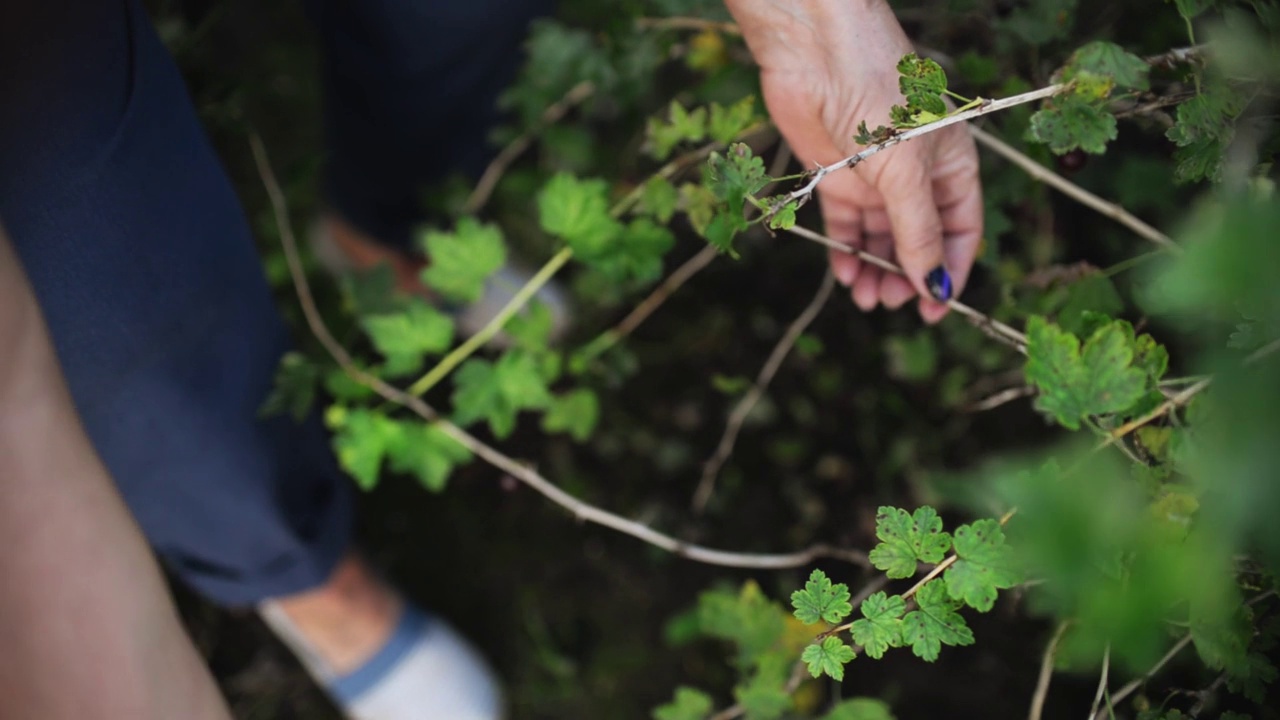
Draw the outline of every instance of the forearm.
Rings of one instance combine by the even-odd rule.
[[[207,672],[180,625],[158,569],[142,537],[79,424],[33,295],[0,227],[0,649],[0,715],[51,720],[199,718],[223,720],[229,717]]]

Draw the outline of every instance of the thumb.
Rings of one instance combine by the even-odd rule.
[[[942,301],[950,299],[953,289],[949,273],[944,263],[943,224],[933,194],[928,156],[922,143],[917,147],[898,147],[898,152],[887,158],[875,184],[883,199],[894,237],[896,257],[908,280],[922,297]]]

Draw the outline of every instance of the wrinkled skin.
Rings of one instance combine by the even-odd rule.
[[[926,322],[938,322],[948,309],[929,296],[924,279],[931,270],[943,264],[953,280],[955,296],[963,290],[978,249],[983,216],[976,147],[965,126],[955,125],[888,149],[853,168],[829,174],[820,184],[818,194],[828,236],[898,263],[908,275],[904,279],[842,253],[831,252],[832,271],[864,311],[880,305],[896,310],[918,295],[920,313]],[[739,23],[753,55],[760,66],[764,100],[776,124],[800,160],[809,167],[836,162],[862,149],[852,139],[861,120],[871,127],[887,123],[890,105],[904,103],[897,85],[896,63],[913,48],[884,0],[728,0],[727,5]]]

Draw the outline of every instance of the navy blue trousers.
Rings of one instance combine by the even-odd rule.
[[[241,605],[318,586],[349,547],[353,497],[315,416],[300,424],[286,417],[262,420],[257,414],[290,338],[275,309],[237,196],[198,122],[181,77],[137,0],[41,0],[0,6],[0,215],[35,290],[84,427],[155,550],[179,578],[219,604]],[[494,118],[494,99],[514,71],[523,34],[543,0],[315,0],[308,8],[319,29],[325,60],[327,150],[326,201],[355,225],[389,242],[404,242],[421,216],[416,201],[422,184],[448,170],[478,170],[486,158],[484,134]]]

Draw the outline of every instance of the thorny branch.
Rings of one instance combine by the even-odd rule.
[[[812,171],[808,183],[783,196],[782,203],[794,201],[807,202],[820,182],[830,173],[847,168],[853,168],[865,160],[893,146],[962,122],[1020,105],[1051,97],[1068,90],[1068,84],[1055,84],[1043,88],[997,100],[988,100],[969,110],[952,114],[934,122],[904,131],[832,164],[822,166]]]
[[[818,544],[794,553],[768,554],[731,552],[684,542],[640,523],[591,505],[564,491],[532,468],[506,455],[440,416],[437,411],[418,397],[407,393],[360,369],[343,346],[332,335],[317,308],[302,266],[284,195],[274,175],[259,136],[253,134],[250,138],[253,155],[272,207],[290,272],[308,327],[339,366],[354,380],[368,387],[386,400],[404,407],[439,428],[470,451],[493,466],[523,482],[554,503],[569,511],[578,520],[608,527],[684,558],[713,565],[742,568],[777,569],[805,566],[820,558],[833,558],[863,567],[870,567],[865,553]]]

